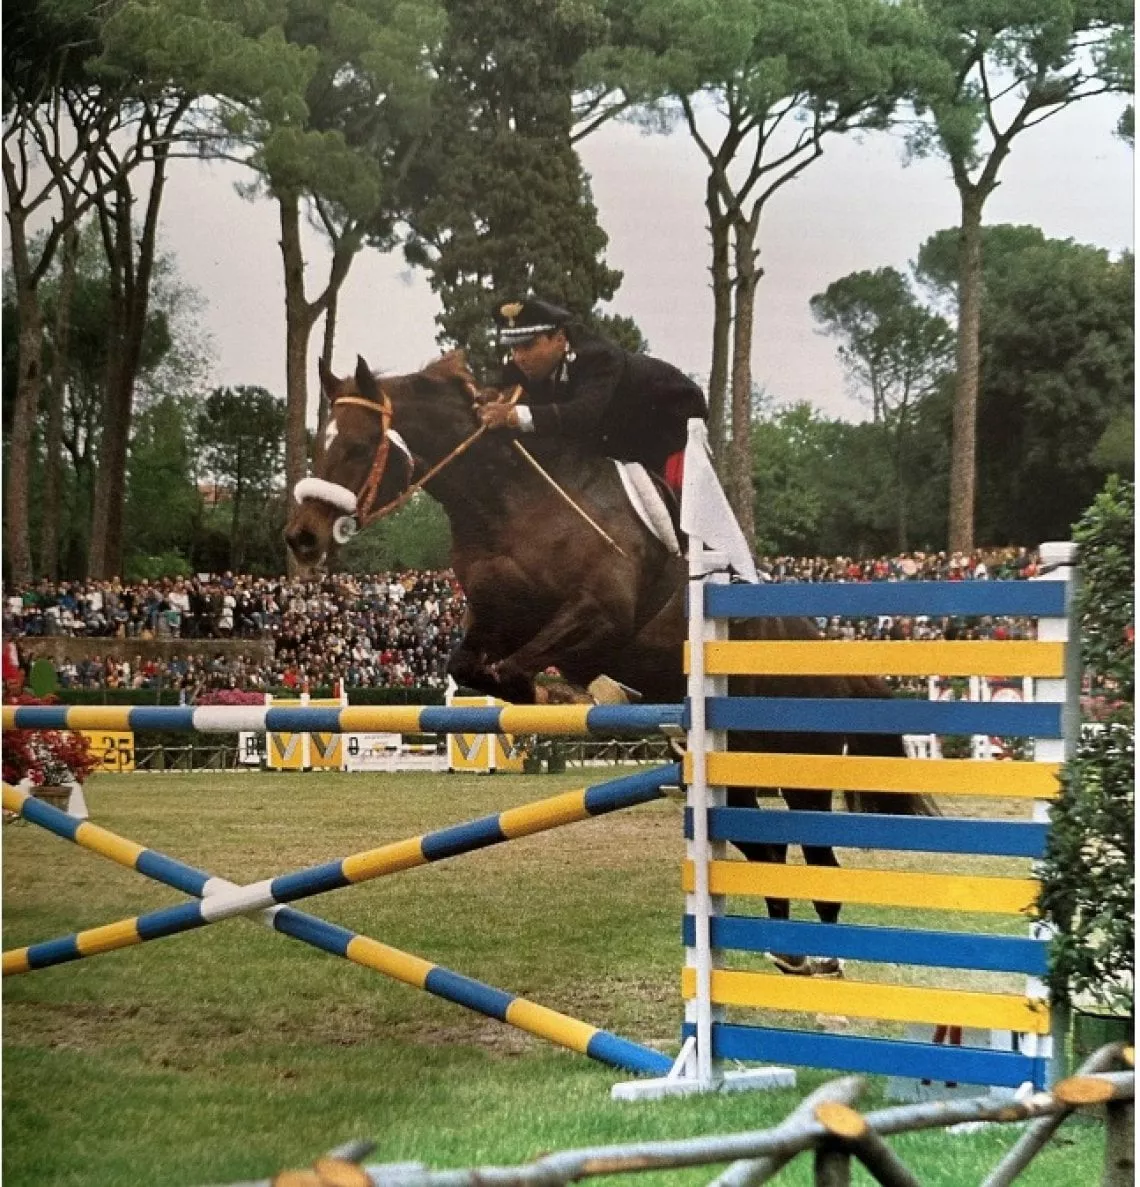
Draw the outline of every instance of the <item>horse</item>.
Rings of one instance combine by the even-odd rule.
[[[354,376],[339,379],[321,365],[322,392],[329,401],[329,423],[316,455],[313,476],[298,483],[286,528],[286,542],[298,564],[311,568],[325,565],[349,532],[402,504],[421,488],[441,504],[451,525],[451,564],[469,604],[464,636],[449,660],[449,672],[458,684],[513,703],[534,703],[537,675],[555,666],[571,684],[584,687],[604,675],[654,703],[676,703],[685,696],[682,656],[686,633],[687,563],[653,535],[631,508],[615,463],[567,440],[526,440],[530,458],[514,446],[511,433],[484,431],[477,413],[479,402],[502,394],[479,386],[460,352],[450,352],[415,374],[379,377],[359,358]],[[903,757],[901,735],[817,735],[739,732],[729,738],[732,749]],[[882,679],[866,677],[745,676],[729,678],[730,696],[891,697]],[[730,627],[731,638],[805,640],[821,637],[815,623],[805,618],[736,620]],[[925,815],[937,813],[929,797],[867,792],[848,798],[855,810]],[[790,810],[830,811],[832,794],[827,790],[778,789]],[[837,974],[839,962],[773,955],[784,972]],[[787,845],[739,841],[735,846],[750,860],[784,863]],[[836,867],[839,863],[831,846],[803,846],[807,864]],[[756,789],[728,789],[729,806],[756,807]],[[771,918],[790,918],[788,900],[767,898]],[[821,921],[837,921],[839,903],[815,902]]]

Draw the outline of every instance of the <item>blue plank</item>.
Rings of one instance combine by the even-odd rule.
[[[272,924],[275,930],[346,959],[348,947],[355,936],[351,931],[288,907],[283,907],[273,912]]]
[[[39,729],[60,730],[68,728],[67,718],[68,706],[63,705],[45,706],[34,706],[16,706],[14,713],[14,728],[35,730]]]
[[[709,810],[709,837],[716,841],[740,841],[856,848],[1042,858],[1044,854],[1049,824],[1042,822],[1007,820],[939,818],[862,814],[718,807]],[[692,809],[685,809],[685,836],[692,839]]]
[[[419,725],[422,732],[462,734],[471,733],[498,733],[502,706],[427,706],[420,711]]]
[[[601,705],[588,708],[586,715],[587,731],[591,734],[627,734],[640,735],[658,732],[662,725],[679,725],[682,714],[682,705],[650,704],[646,705]]]
[[[713,1023],[712,1040],[713,1058],[780,1063],[846,1071],[929,1079],[937,1082],[975,1084],[1002,1087],[1016,1087],[1030,1079],[1039,1089],[1044,1087],[1045,1062],[1018,1053],[908,1041],[834,1035],[760,1027]],[[695,1026],[687,1022],[682,1028],[683,1038],[694,1032]]]
[[[661,1077],[667,1075],[672,1067],[673,1061],[666,1055],[598,1029],[587,1044],[586,1053],[590,1057],[613,1066],[633,1072]]]
[[[189,731],[193,729],[193,717],[194,711],[193,707],[133,706],[129,713],[129,728],[133,731]]]
[[[1064,617],[1065,613],[1065,582],[1006,580],[1002,581],[929,581],[774,583],[706,586],[704,606],[709,617],[815,617],[822,616],[871,617],[883,615]]]
[[[707,725],[709,729],[817,733],[930,734],[959,735],[988,734],[1000,736],[1062,737],[1061,705],[1049,703],[980,703],[933,701],[901,698],[848,700],[742,696],[709,698],[706,702]],[[691,719],[686,707],[686,727]]]
[[[664,786],[679,784],[681,777],[681,764],[675,763],[611,780],[585,788],[584,809],[591,815],[601,815],[612,811],[662,798]]]
[[[340,707],[303,706],[295,708],[269,708],[266,712],[265,729],[270,732],[295,733],[340,733]]]
[[[507,1018],[507,1011],[516,996],[436,965],[428,973],[424,983],[424,989],[431,993],[504,1022]]]
[[[270,882],[269,892],[275,902],[282,903],[345,887],[351,884],[343,872],[343,861],[333,861],[276,877]]]
[[[431,862],[500,843],[508,839],[501,827],[499,813],[452,826],[424,835],[421,839],[421,851],[426,861]]]
[[[805,922],[749,916],[715,916],[711,921],[711,945],[728,951],[775,952],[885,963],[1045,976],[1048,963],[1048,942],[1023,936],[1006,936],[836,923]],[[686,915],[682,927],[682,943],[695,946],[695,924],[692,916]]]

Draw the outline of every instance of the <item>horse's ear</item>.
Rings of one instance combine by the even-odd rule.
[[[363,356],[358,355],[355,376],[357,390],[362,396],[378,400],[379,393],[373,373]]]
[[[341,384],[326,363],[322,356],[318,360],[318,370],[319,380],[322,392],[330,402],[334,401],[340,393]]]

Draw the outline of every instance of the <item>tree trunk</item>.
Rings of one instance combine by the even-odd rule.
[[[26,212],[19,202],[10,201],[7,214],[18,321],[17,354],[17,380],[6,462],[4,524],[7,563],[11,580],[19,584],[30,582],[33,575],[29,520],[31,464],[31,448],[41,391],[43,339],[42,314],[28,250]],[[4,177],[9,197],[19,192],[9,156],[4,152]]]
[[[751,449],[752,376],[751,355],[756,287],[761,274],[757,264],[758,254],[754,246],[755,228],[753,221],[740,219],[736,223],[734,295],[735,299],[732,344],[732,435],[728,450],[727,494],[749,547],[755,548],[754,491]]]
[[[240,460],[235,480],[231,503],[231,513],[229,559],[231,571],[236,573],[241,572],[244,566],[244,544],[241,530],[241,516],[244,479],[241,470]]]
[[[325,315],[322,345],[321,358],[326,367],[331,370],[335,342],[338,302],[338,293],[334,291],[329,294]],[[317,441],[323,440],[329,414],[329,406],[322,390],[318,394],[318,410]]]
[[[950,465],[948,547],[950,551],[968,552],[973,549],[976,473],[976,428],[980,373],[980,336],[982,285],[981,221],[984,195],[974,187],[961,189],[962,209],[958,264],[959,272],[957,357],[957,371],[954,397]]]
[[[11,579],[16,584],[31,582],[33,575],[29,523],[31,448],[38,408],[42,378],[42,316],[35,290],[19,293],[18,372],[15,403],[8,447],[4,517],[7,557]]]
[[[726,419],[725,410],[732,322],[732,280],[730,271],[729,234],[728,220],[721,210],[715,180],[710,176],[706,201],[712,245],[712,282],[714,313],[712,340],[713,344],[708,389],[709,419],[709,438],[714,460],[723,479],[726,472]]]
[[[291,497],[294,486],[304,477],[308,467],[306,428],[307,400],[306,370],[308,341],[315,316],[306,299],[304,288],[304,262],[300,234],[300,199],[296,191],[278,194],[282,236],[280,243],[283,258],[286,302],[286,410],[285,463],[287,496]]]
[[[900,553],[908,552],[909,520],[909,492],[906,486],[905,478],[907,431],[905,408],[900,410],[898,423],[896,428],[895,455],[896,521],[896,545]]]
[[[69,373],[69,350],[72,302],[74,293],[80,240],[77,228],[73,225],[62,235],[57,306],[53,332],[53,356],[50,380],[47,389],[47,421],[45,433],[45,466],[43,496],[40,569],[44,576],[53,581],[58,580],[59,570],[62,470],[61,450],[62,446],[64,402]]]

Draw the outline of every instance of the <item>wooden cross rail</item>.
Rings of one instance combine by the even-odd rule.
[[[1122,1187],[1133,1182],[1134,1053],[1132,1048],[1113,1043],[1095,1052],[1073,1076],[1055,1085],[1051,1092],[1037,1092],[1022,1100],[990,1096],[892,1107],[864,1115],[852,1107],[865,1083],[853,1075],[827,1082],[808,1097],[779,1126],[763,1131],[570,1150],[549,1155],[529,1164],[431,1172],[416,1163],[356,1167],[340,1161],[335,1176],[322,1174],[322,1159],[305,1171],[287,1171],[273,1179],[243,1184],[239,1187],[285,1187],[290,1184],[325,1187],[352,1182],[373,1187],[558,1187],[594,1176],[724,1163],[730,1164],[708,1187],[760,1187],[797,1155],[811,1150],[815,1162],[815,1187],[849,1187],[851,1158],[858,1159],[882,1187],[918,1187],[919,1181],[883,1140],[889,1135],[950,1127],[967,1122],[1008,1123],[1037,1119],[985,1181],[985,1187],[996,1187],[1011,1182],[1055,1132],[1060,1122],[1079,1108],[1104,1108],[1107,1123],[1104,1187]]]

